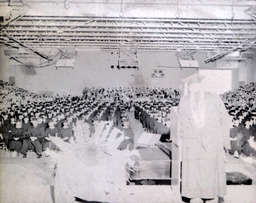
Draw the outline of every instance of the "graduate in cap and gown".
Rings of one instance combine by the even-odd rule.
[[[179,129],[178,134],[182,141],[182,196],[191,199],[191,202],[202,201],[201,199],[213,199],[219,197],[219,199],[223,199],[226,194],[225,154],[224,148],[226,149],[230,149],[229,131],[230,131],[231,119],[219,95],[205,90],[201,82],[203,77],[196,73],[183,80],[184,84],[184,95],[181,99],[178,109],[178,115]]]

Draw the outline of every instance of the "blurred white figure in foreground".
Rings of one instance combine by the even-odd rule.
[[[56,159],[57,167],[55,181],[55,188],[54,190],[56,203],[70,203],[75,201],[75,197],[91,201],[125,202],[126,200],[122,199],[122,193],[125,193],[126,182],[128,178],[127,175],[126,168],[128,164],[132,167],[136,159],[139,159],[139,155],[137,151],[133,150],[133,151],[126,149],[122,151],[118,150],[118,142],[122,142],[124,138],[122,134],[116,139],[111,138],[117,136],[116,134],[109,137],[112,139],[107,139],[106,142],[99,142],[99,136],[90,139],[77,128],[75,132],[76,141],[72,141],[69,143],[65,142],[57,137],[50,137],[51,141],[55,143],[59,147],[61,151],[58,153],[48,151],[48,154]],[[116,128],[114,131],[119,132]]]
[[[184,80],[185,84],[184,96],[180,100],[178,113],[179,129],[179,135],[182,140],[182,196],[192,199],[201,198],[209,199],[219,197],[223,198],[226,193],[226,184],[224,148],[230,149],[230,145],[229,134],[231,119],[219,95],[205,90],[201,83],[202,77],[197,72]]]

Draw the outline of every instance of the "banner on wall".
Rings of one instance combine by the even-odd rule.
[[[160,78],[164,78],[165,75],[163,69],[153,69],[152,72],[151,77],[154,79]]]

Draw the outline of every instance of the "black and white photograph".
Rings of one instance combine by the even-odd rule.
[[[55,0],[0,0],[0,203],[201,203],[256,203],[256,0]]]

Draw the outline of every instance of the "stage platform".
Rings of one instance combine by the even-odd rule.
[[[54,164],[49,157],[44,157],[40,159],[37,159],[35,153],[29,153],[26,159],[22,158],[22,156],[18,157],[13,157],[7,152],[3,158],[3,153],[1,153],[2,157],[0,159],[0,178],[1,182],[0,193],[0,202],[9,203],[50,203],[54,202],[53,197],[53,193],[54,177],[52,176]],[[125,196],[118,198],[124,200],[118,202],[135,203],[139,203],[143,202],[152,203],[160,203],[181,202],[180,195],[175,192],[177,190],[169,185],[127,185],[127,192]],[[225,202],[232,203],[251,203],[255,202],[256,190],[255,179],[253,179],[253,185],[227,185],[227,195],[225,198]],[[256,174],[249,167],[246,175]],[[235,164],[235,160],[228,159],[230,163]],[[240,165],[236,165],[238,169]],[[111,203],[115,203],[114,199]],[[242,162],[242,159],[237,161]]]

